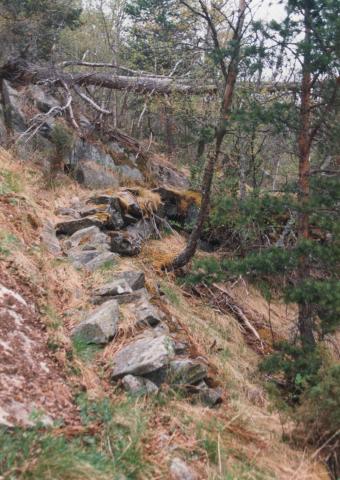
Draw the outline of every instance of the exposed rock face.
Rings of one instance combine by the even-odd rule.
[[[123,386],[126,391],[130,394],[136,396],[148,394],[157,393],[158,387],[152,382],[146,378],[134,376],[129,374],[124,377],[122,381]]]
[[[163,335],[155,338],[144,338],[137,340],[122,348],[113,358],[113,364],[112,379],[114,380],[129,374],[136,375],[138,376],[155,371],[169,364],[170,360],[174,354],[173,340],[168,336]]]
[[[27,127],[27,121],[24,114],[22,110],[22,104],[20,92],[11,87],[10,83],[3,79],[3,85],[2,89],[3,95],[3,100],[5,107],[5,117],[8,127],[19,132],[25,131]]]
[[[114,300],[110,300],[103,304],[93,312],[84,320],[78,325],[75,328],[72,332],[72,338],[79,339],[89,344],[106,344],[116,333],[119,320],[119,308],[118,303]]]
[[[198,480],[198,476],[197,475],[192,468],[187,465],[184,461],[177,457],[176,457],[172,459],[170,467],[171,480]]]

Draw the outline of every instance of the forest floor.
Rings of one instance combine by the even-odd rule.
[[[84,198],[90,194],[67,177],[60,177],[50,186],[39,168],[31,162],[21,163],[6,151],[0,150],[0,265],[1,299],[0,348],[0,422],[4,423],[1,413],[11,399],[21,412],[13,411],[13,421],[0,429],[0,479],[61,479],[65,480],[98,479],[185,479],[234,480],[245,479],[312,480],[329,478],[326,470],[312,450],[300,448],[292,443],[290,432],[293,427],[281,414],[273,409],[257,366],[270,346],[268,331],[280,338],[288,335],[296,313],[294,307],[288,308],[279,302],[272,302],[270,311],[271,325],[268,324],[268,304],[259,292],[241,279],[235,285],[225,285],[229,296],[254,323],[261,338],[260,346],[252,341],[250,333],[236,316],[205,295],[198,296],[180,286],[173,276],[160,272],[159,259],[162,252],[179,250],[185,240],[177,233],[146,243],[140,255],[132,259],[121,258],[115,265],[101,269],[93,273],[75,269],[67,259],[54,257],[48,253],[40,238],[44,224],[55,221],[55,209],[69,205],[71,197]],[[72,343],[69,332],[79,320],[81,311],[89,307],[89,299],[94,288],[111,277],[114,271],[141,268],[145,273],[147,289],[152,293],[161,289],[163,307],[177,324],[195,352],[209,364],[215,381],[223,390],[223,403],[214,409],[190,401],[186,396],[165,387],[155,396],[131,397],[109,379],[108,372],[110,349],[88,348]],[[8,331],[5,314],[10,310],[15,318],[15,330]],[[184,462],[182,475],[172,467],[175,459]],[[127,329],[118,341],[129,341]],[[6,288],[18,296],[10,299]]]

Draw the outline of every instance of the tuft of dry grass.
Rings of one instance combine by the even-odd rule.
[[[172,235],[166,236],[159,240],[151,240],[144,245],[141,255],[141,260],[146,264],[152,267],[155,271],[160,272],[162,268],[169,264],[186,246],[186,242],[184,238],[175,231]]]

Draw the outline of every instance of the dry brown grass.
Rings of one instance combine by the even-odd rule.
[[[166,236],[159,240],[152,240],[145,244],[142,251],[141,258],[143,262],[151,267],[156,271],[160,272],[164,266],[168,265],[183,249],[185,247],[186,243],[185,239],[175,231],[172,235]]]

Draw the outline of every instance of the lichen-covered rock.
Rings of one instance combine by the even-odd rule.
[[[143,375],[152,372],[168,365],[174,353],[173,340],[168,336],[163,335],[155,338],[143,338],[135,341],[122,348],[119,352],[114,355],[113,364],[112,379],[115,380],[129,374],[136,375]]]
[[[84,320],[74,328],[71,335],[73,339],[78,339],[89,344],[104,344],[111,340],[116,333],[119,320],[119,308],[118,303],[114,300],[110,300],[103,304],[93,312]]]
[[[129,374],[125,376],[122,380],[122,384],[125,390],[130,394],[136,396],[150,394],[158,392],[158,387],[152,382],[146,378],[134,376]]]

